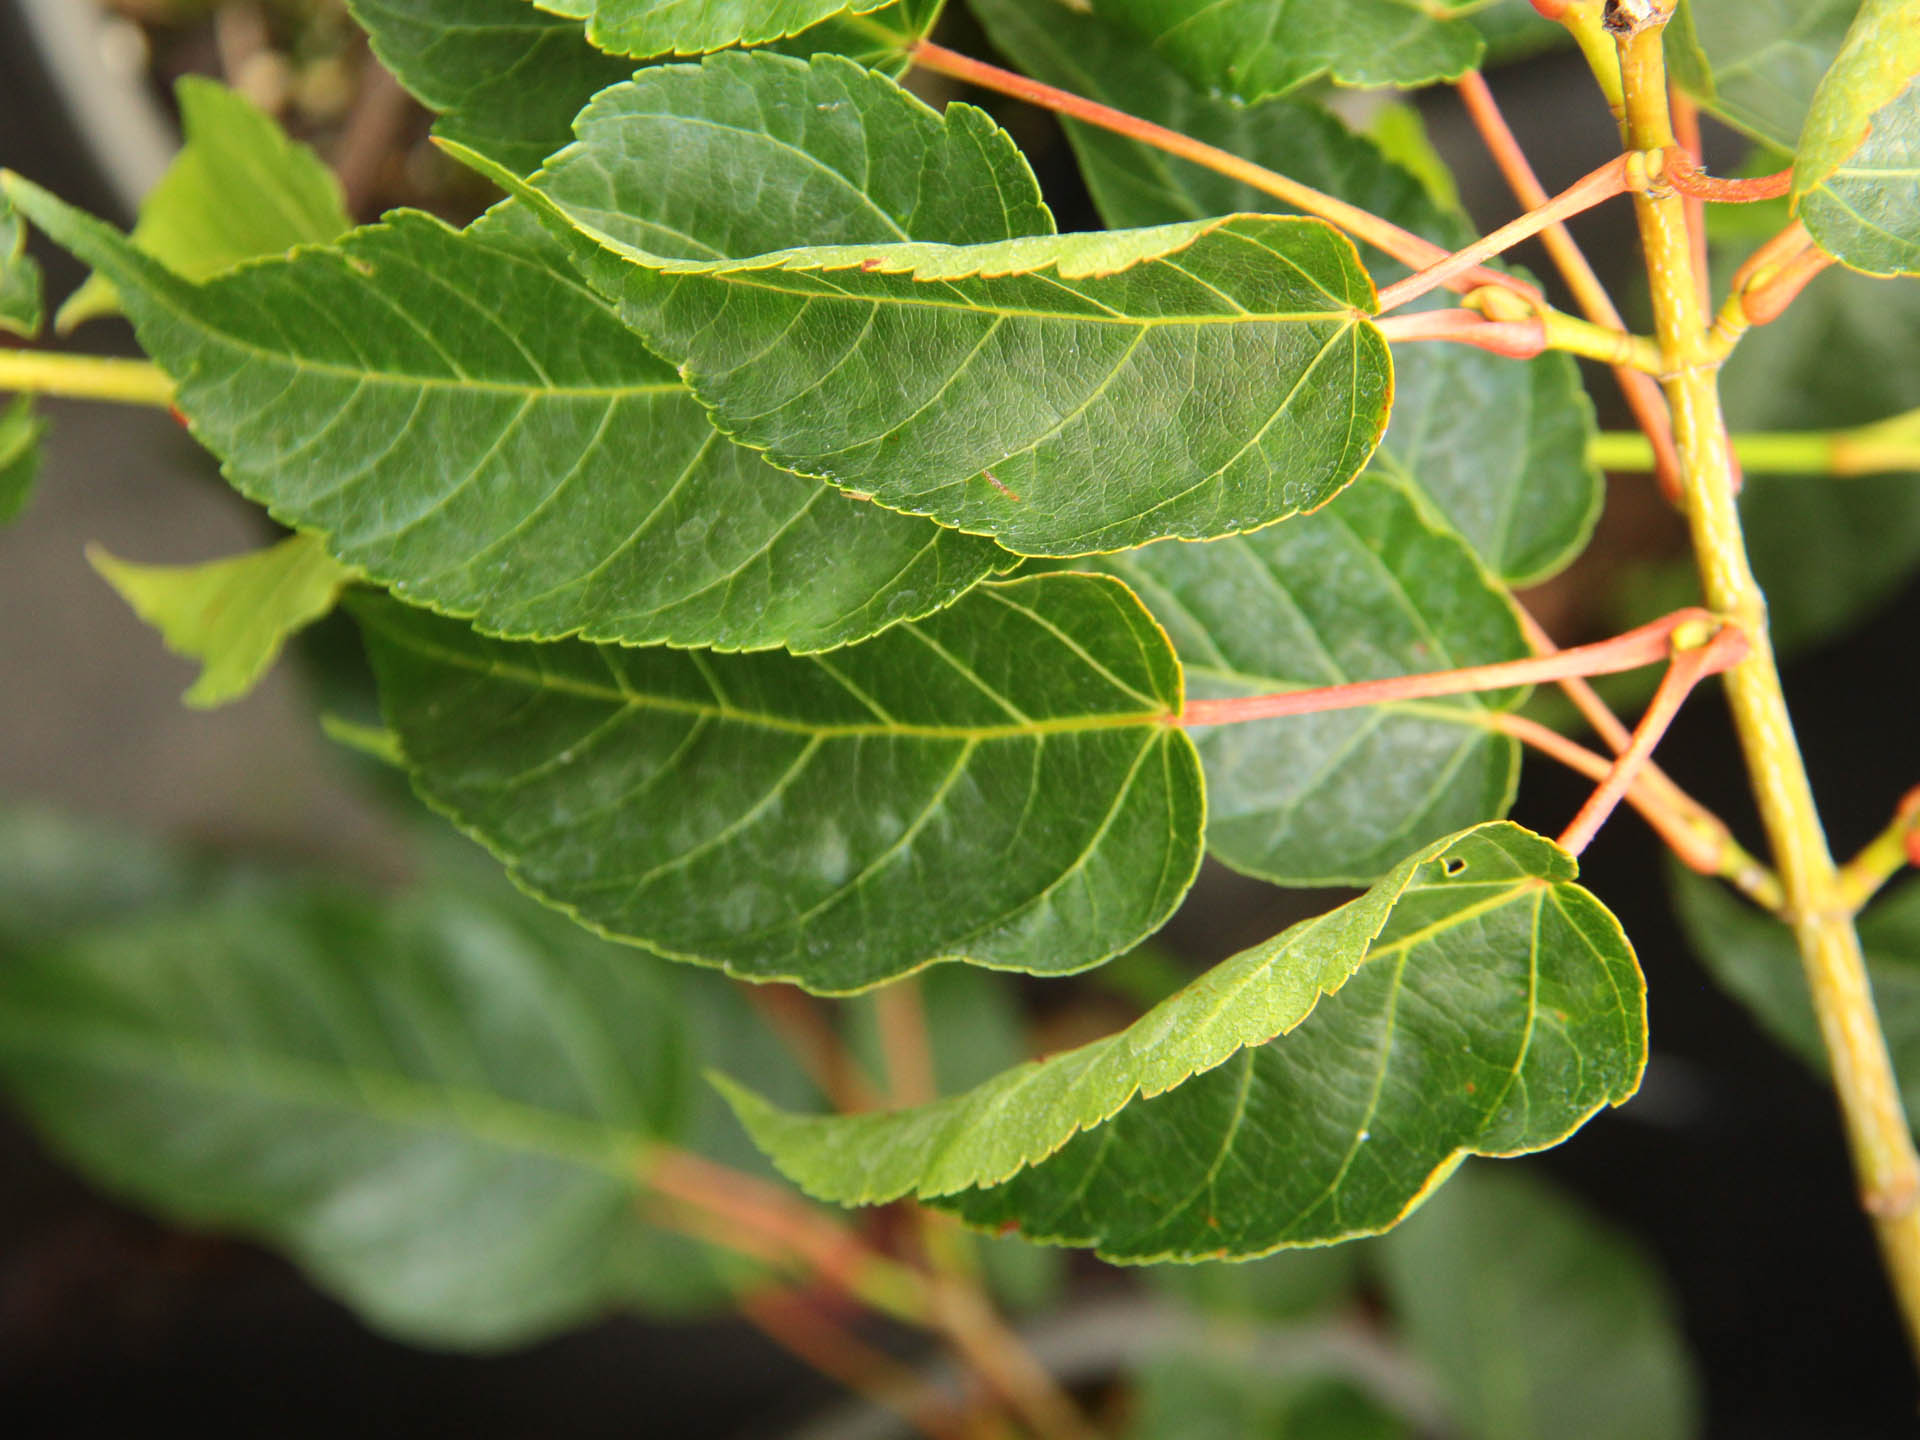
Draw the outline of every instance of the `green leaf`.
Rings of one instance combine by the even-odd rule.
[[[1123,26],[1173,62],[1201,89],[1248,102],[1283,93],[1325,74],[1341,85],[1408,87],[1458,77],[1479,63],[1485,46],[1472,24],[1454,15],[1476,7],[1419,0],[1344,0],[1338,4],[1300,4],[1290,0],[1091,0],[1094,12]]]
[[[766,1040],[725,987],[600,942],[515,897],[446,884],[388,903],[321,888],[261,884],[196,909],[164,911],[21,952],[0,968],[0,1079],[39,1131],[95,1182],[190,1225],[238,1229],[289,1251],[317,1281],[382,1330],[415,1343],[478,1349],[528,1342],[620,1305],[679,1311],[722,1303],[739,1279],[696,1244],[653,1229],[642,1216],[644,1164],[658,1143],[703,1144],[724,1113],[691,1082],[692,1054],[733,1053],[738,1063],[767,1064]],[[805,1094],[797,1077],[770,1071],[769,1082]]]
[[[1259,694],[1521,658],[1530,653],[1504,587],[1487,576],[1465,541],[1426,522],[1410,499],[1381,477],[1362,479],[1320,511],[1263,531],[1202,545],[1168,542],[1102,559],[1101,566],[1128,582],[1171,634],[1195,698]],[[1377,706],[1195,730],[1209,793],[1208,850],[1236,870],[1287,885],[1365,884],[1382,876],[1412,849],[1505,813],[1518,782],[1518,743],[1486,727],[1488,707],[1510,708],[1520,697],[1509,692],[1443,702]]]
[[[0,194],[0,329],[30,339],[38,334],[43,322],[43,279],[38,263],[26,253],[27,227],[5,196]]]
[[[1571,357],[1557,353],[1523,363],[1460,346],[1419,344],[1396,350],[1393,415],[1373,465],[1414,486],[1478,550],[1494,571],[1513,583],[1532,583],[1560,569],[1582,550],[1600,510],[1601,478],[1586,456],[1593,416]],[[1040,79],[1120,107],[1344,198],[1451,249],[1467,243],[1473,232],[1461,212],[1435,204],[1425,184],[1321,109],[1285,100],[1242,108],[1204,94],[1113,26],[1053,4],[1028,5],[1016,0],[972,0],[995,43]],[[1103,219],[1117,227],[1139,227],[1276,207],[1276,201],[1249,187],[1122,137],[1069,121],[1066,129]],[[1377,284],[1405,275],[1405,267],[1369,249],[1363,257]]]
[[[46,432],[47,422],[37,414],[31,397],[23,394],[16,397],[0,415],[0,527],[18,519],[32,499],[41,461],[40,443]]]
[[[202,662],[203,669],[183,698],[190,707],[213,708],[246,696],[269,670],[289,636],[329,613],[356,573],[330,557],[317,537],[299,534],[266,548],[202,564],[171,566],[135,564],[117,559],[97,546],[88,548],[88,561],[143,620],[157,629],[173,652]]]
[[[331,554],[407,598],[511,635],[742,648],[835,646],[947,603],[1006,558],[991,544],[865,505],[778,470],[719,438],[685,387],[540,240],[528,243],[503,223],[461,233],[411,211],[351,235],[338,249],[314,250],[195,286],[174,277],[103,226],[28,185],[15,190],[57,238],[117,280],[145,349],[179,381],[177,403],[237,488],[288,523],[324,533]]]
[[[1862,0],[1684,0],[1674,77],[1705,109],[1756,138],[1792,153],[1817,87],[1838,54]]]
[[[615,937],[754,980],[787,979],[830,994],[857,991],[942,959],[1055,975],[1087,968],[1125,950],[1163,923],[1196,871],[1204,803],[1197,758],[1183,731],[1167,722],[1181,707],[1180,670],[1164,635],[1128,590],[1107,576],[1045,575],[977,588],[951,608],[824,657],[718,654],[495,642],[423,613],[372,600],[357,603],[391,727],[400,735],[419,791],[502,858],[524,887]]]
[[[206,868],[188,853],[159,844],[124,825],[85,824],[46,808],[0,805],[0,975],[23,948],[65,939],[89,927],[98,927],[163,903],[173,904],[207,891]]]
[[[808,1194],[842,1203],[880,1203],[912,1192],[986,1226],[1015,1226],[1032,1239],[1097,1246],[1104,1258],[1129,1261],[1249,1256],[1383,1230],[1397,1221],[1468,1152],[1508,1155],[1557,1143],[1601,1106],[1631,1096],[1644,1061],[1644,992],[1631,949],[1608,913],[1575,884],[1572,857],[1521,828],[1499,821],[1419,851],[1362,897],[1227,961],[1117,1035],[1005,1073],[975,1090],[915,1109],[849,1116],[788,1115],[730,1081],[723,1087],[753,1139]]]
[[[540,8],[587,22],[587,37],[601,50],[631,56],[688,55],[765,42],[792,35],[833,17],[862,15],[886,7],[891,0],[540,0]]]
[[[1676,909],[1692,948],[1723,988],[1743,1004],[1772,1038],[1803,1061],[1822,1079],[1830,1078],[1826,1049],[1811,1006],[1795,938],[1787,927],[1708,881],[1677,872],[1670,874]],[[1859,930],[1877,1010],[1909,1115],[1920,1115],[1920,881],[1909,881],[1884,894],[1860,917]]]
[[[439,116],[434,133],[467,145],[521,175],[535,171],[546,157],[572,141],[571,120],[593,94],[630,76],[632,62],[594,49],[579,22],[533,9],[525,0],[348,0],[349,11],[368,35],[375,54],[408,91]]]
[[[1800,218],[1823,249],[1852,268],[1879,275],[1920,274],[1920,80],[1920,0],[1865,0],[1836,60],[1815,93],[1795,157],[1792,199]]]
[[[256,257],[282,254],[297,246],[331,243],[351,227],[338,181],[309,147],[290,140],[276,123],[238,92],[192,74],[181,78],[176,87],[186,144],[143,203],[131,239],[136,247],[182,277],[201,281]],[[95,316],[118,313],[120,306],[111,278],[95,274],[61,306],[55,325],[64,332]]]
[[[1842,633],[1886,602],[1920,569],[1920,475],[1908,472],[1855,477],[1748,475],[1741,497],[1743,523],[1757,576],[1767,596],[1775,643],[1784,651],[1801,649]],[[1920,407],[1920,369],[1911,364],[1913,337],[1920,329],[1920,286],[1882,282],[1835,268],[1817,278],[1778,320],[1747,335],[1722,371],[1721,391],[1734,430],[1825,429],[1864,424]]]
[[[1521,1169],[1472,1164],[1380,1245],[1389,1301],[1406,1338],[1441,1383],[1460,1432],[1482,1440],[1619,1440],[1685,1440],[1697,1432],[1699,1405],[1683,1339],[1659,1271],[1639,1248]]]
[[[726,432],[788,467],[996,541],[1019,554],[1070,555],[1117,549],[1164,537],[1205,538],[1257,528],[1325,502],[1354,476],[1376,446],[1390,400],[1391,368],[1383,340],[1363,315],[1373,291],[1343,237],[1319,222],[1242,215],[1204,224],[1022,240],[987,246],[868,245],[812,248],[746,261],[684,262],[644,254],[579,220],[586,232],[635,263],[596,267],[600,282],[619,285],[623,316],[680,368]]]

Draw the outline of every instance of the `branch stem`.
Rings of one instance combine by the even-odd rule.
[[[1261,695],[1212,700],[1191,700],[1172,722],[1184,726],[1227,724],[1521,686],[1579,676],[1607,674],[1634,669],[1667,659],[1672,635],[1678,627],[1713,623],[1714,618],[1702,609],[1686,608],[1608,640],[1520,660]]]
[[[1909,865],[1920,865],[1920,786],[1904,795],[1889,825],[1841,868],[1838,887],[1844,902],[1857,914],[1884,885]]]
[[[1549,203],[1549,197],[1480,73],[1474,70],[1457,82],[1457,91],[1484,144],[1517,200],[1532,211]],[[1623,359],[1604,358],[1656,459],[1654,468],[1664,494],[1677,499],[1679,466],[1664,398],[1655,380]],[[1540,239],[1587,320],[1604,330],[1626,332],[1627,326],[1602,282],[1564,224],[1556,221],[1540,232]],[[1618,65],[1609,39],[1604,52],[1618,90]],[[1564,12],[1559,18],[1571,25]]]
[[[1583,177],[1561,193],[1438,262],[1378,292],[1378,311],[1383,314],[1441,285],[1450,285],[1455,279],[1554,224],[1630,191],[1645,187],[1645,157],[1631,152],[1616,157]]]
[[[1448,250],[1365,210],[1216,147],[1106,105],[1039,82],[922,40],[908,52],[914,66],[1003,94],[1142,143],[1210,169],[1330,223],[1417,270],[1448,258]],[[1469,266],[1453,288],[1464,290],[1486,285],[1504,286],[1542,305],[1545,299],[1537,289],[1514,276]]]
[[[1706,642],[1677,649],[1627,748],[1618,754],[1609,772],[1558,840],[1562,848],[1577,856],[1581,853],[1627,793],[1694,687],[1703,679],[1737,662],[1748,650],[1744,635],[1735,627],[1724,626]]]
[[[1684,198],[1670,189],[1635,197],[1658,332],[1670,363],[1666,388],[1682,460],[1685,507],[1708,606],[1748,636],[1748,656],[1726,672],[1725,685],[1753,789],[1774,855],[1832,1069],[1864,1210],[1870,1215],[1911,1339],[1920,1354],[1920,1165],[1876,1013],[1858,939],[1799,753],[1766,628],[1766,603],[1751,571],[1732,490],[1733,462],[1717,390],[1717,367],[1699,298]],[[1662,45],[1675,0],[1648,0],[1620,28],[1618,39],[1631,147],[1639,151],[1663,151],[1674,146]]]
[[[168,408],[173,403],[174,387],[172,380],[151,362],[0,346],[0,390]]]
[[[1881,473],[1920,470],[1920,412],[1871,425],[1845,430],[1794,432],[1790,431],[1735,434],[1729,437],[1734,454],[1746,472],[1758,474],[1822,475],[1842,478]],[[1617,471],[1647,471],[1655,462],[1654,450],[1642,434],[1631,432],[1601,432],[1591,442],[1588,456],[1603,469]]]

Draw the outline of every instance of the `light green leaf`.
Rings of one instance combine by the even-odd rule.
[[[1795,157],[1792,199],[1798,214],[1821,247],[1852,268],[1879,275],[1920,273],[1920,80],[1920,0],[1865,0],[1836,60],[1815,93]]]
[[[1439,1380],[1461,1433],[1483,1440],[1686,1440],[1698,1430],[1698,1398],[1674,1308],[1654,1264],[1628,1237],[1614,1232],[1524,1170],[1473,1163],[1379,1246],[1390,1305],[1406,1338]]]
[[[1829,1078],[1828,1058],[1809,997],[1793,932],[1774,918],[1744,903],[1714,883],[1675,871],[1670,876],[1677,912],[1692,948],[1723,988],[1745,1005],[1766,1032],[1824,1079]],[[1910,1116],[1920,1116],[1920,881],[1907,881],[1883,895],[1860,917],[1859,932],[1872,985],[1874,1002]]]
[[[731,1082],[724,1089],[756,1143],[809,1194],[843,1203],[879,1203],[912,1192],[986,1226],[1015,1225],[1031,1239],[1097,1246],[1105,1258],[1134,1261],[1258,1255],[1285,1245],[1324,1243],[1390,1227],[1468,1152],[1507,1154],[1556,1144],[1602,1105],[1629,1097],[1644,1063],[1644,992],[1631,950],[1608,913],[1574,883],[1573,860],[1549,842],[1502,821],[1418,851],[1363,897],[1227,961],[1117,1035],[1008,1072],[970,1092],[911,1110],[849,1116],[788,1115]]]
[[[1390,399],[1391,369],[1383,340],[1364,316],[1374,293],[1345,239],[1320,222],[1252,216],[1147,231],[1036,238],[968,247],[897,244],[806,248],[745,261],[686,262],[640,252],[577,212],[571,220],[618,259],[584,256],[599,283],[620,293],[623,317],[680,368],[725,431],[783,465],[1033,555],[1071,555],[1116,549],[1163,537],[1204,538],[1257,528],[1325,502],[1355,475],[1377,443]]]
[[[1887,602],[1920,567],[1920,474],[1906,472],[1838,479],[1826,476],[1748,476],[1741,497],[1743,523],[1755,569],[1766,595],[1775,643],[1784,650],[1800,649],[1837,636]],[[1913,336],[1920,331],[1920,285],[1889,284],[1834,268],[1816,279],[1778,320],[1747,335],[1722,371],[1721,388],[1731,426],[1737,430],[1841,428],[1871,422],[1920,407],[1920,368],[1912,364]]]
[[[14,183],[49,232],[118,281],[145,349],[179,381],[177,403],[237,488],[289,523],[324,533],[330,553],[405,597],[512,635],[743,648],[828,648],[945,604],[1005,560],[991,544],[862,504],[773,468],[718,436],[687,389],[540,240],[530,245],[502,223],[463,233],[407,211],[342,243],[192,286],[132,249],[114,232],[27,185]]]
[[[631,56],[688,55],[765,42],[792,35],[835,16],[862,15],[885,7],[891,0],[539,0],[540,9],[586,21],[588,39],[603,51]]]
[[[1182,659],[1190,694],[1204,699],[1248,695],[1523,658],[1529,651],[1504,587],[1487,576],[1465,541],[1430,524],[1396,487],[1376,475],[1362,480],[1320,511],[1254,534],[1197,545],[1171,541],[1102,559],[1102,567],[1126,580],[1167,628]],[[1484,725],[1489,707],[1508,708],[1520,698],[1511,692],[1445,702],[1378,706],[1195,730],[1209,791],[1208,850],[1236,870],[1287,885],[1365,884],[1381,877],[1412,849],[1506,812],[1519,776],[1518,745]]]
[[[117,559],[97,546],[88,548],[88,561],[143,620],[156,628],[173,652],[202,662],[202,671],[183,698],[190,707],[213,708],[246,696],[269,670],[290,636],[330,612],[356,572],[331,558],[317,538],[299,534],[266,548],[202,564],[175,566],[136,564]]]
[[[1593,419],[1572,358],[1558,353],[1522,363],[1459,346],[1421,344],[1397,349],[1392,418],[1373,465],[1412,485],[1477,549],[1496,573],[1514,583],[1531,583],[1559,570],[1583,548],[1601,507],[1601,478],[1586,456]],[[1113,26],[1053,4],[1028,5],[1016,0],[972,0],[998,47],[1041,79],[1120,107],[1349,200],[1449,248],[1465,244],[1473,234],[1462,213],[1436,205],[1423,183],[1321,109],[1285,100],[1242,108],[1204,94]],[[1102,217],[1114,227],[1149,226],[1277,206],[1272,198],[1216,173],[1105,131],[1068,122],[1066,128]],[[1407,273],[1398,263],[1369,250],[1363,257],[1377,284]]]
[[[1468,836],[1467,870],[1403,901],[1372,947],[1373,958],[1292,1032],[1152,1100],[1140,1101],[1006,1184],[937,1201],[975,1225],[1014,1227],[1031,1239],[1095,1247],[1107,1259],[1130,1262],[1258,1255],[1283,1246],[1322,1244],[1388,1229],[1429,1194],[1467,1153],[1505,1156],[1557,1145],[1606,1104],[1621,1104],[1635,1091],[1645,1060],[1644,986],[1631,949],[1609,912],[1570,880],[1570,861],[1548,843],[1504,824]]]
[[[1704,108],[1743,131],[1784,151],[1793,152],[1817,87],[1838,54],[1862,0],[1684,0],[1675,78]]]
[[[633,62],[595,50],[578,21],[536,10],[524,0],[348,0],[348,10],[368,35],[375,54],[409,92],[440,116],[434,133],[470,146],[519,174],[532,173],[546,157],[572,141],[571,120],[594,93],[631,75]]]
[[[1135,1375],[1134,1417],[1124,1433],[1126,1440],[1404,1440],[1414,1433],[1406,1423],[1348,1378],[1302,1370],[1313,1361],[1311,1344],[1294,1335],[1293,1354],[1285,1344],[1263,1344],[1259,1334],[1220,1325],[1177,1337],[1166,1350],[1157,1350]]]
[[[1125,950],[1161,925],[1189,884],[1198,862],[1204,806],[1197,757],[1182,730],[1166,722],[1181,709],[1180,671],[1163,633],[1120,582],[1101,576],[1045,575],[977,588],[951,608],[824,657],[509,645],[391,603],[357,602],[390,726],[400,735],[420,793],[495,851],[527,889],[615,937],[751,979],[791,979],[819,992],[854,992],[942,959],[1052,975],[1084,969]]]
[[[1282,93],[1325,74],[1344,85],[1408,87],[1458,77],[1479,63],[1485,46],[1471,23],[1454,15],[1476,7],[1421,0],[1343,0],[1337,4],[1301,4],[1291,0],[1091,0],[1094,12],[1125,27],[1181,68],[1200,88],[1247,102]]]
[[[31,396],[19,395],[0,414],[0,526],[10,524],[24,512],[33,495],[41,461],[40,444],[48,424],[37,414]]]
[[[419,1344],[486,1349],[533,1340],[622,1305],[684,1312],[721,1303],[746,1275],[643,1219],[644,1165],[659,1142],[703,1145],[724,1113],[690,1081],[693,1054],[728,1053],[743,1065],[773,1063],[765,1038],[725,986],[597,941],[518,898],[444,885],[388,903],[346,893],[257,883],[220,902],[154,914],[17,952],[0,969],[0,1081],[42,1134],[95,1182],[189,1225],[236,1229],[282,1248],[378,1329]],[[776,1065],[767,1080],[798,1096],[806,1087]]]
[[[27,338],[37,336],[43,323],[43,279],[38,263],[26,253],[27,227],[5,196],[0,194],[0,329]]]
[[[331,243],[351,227],[340,188],[331,170],[305,145],[290,140],[276,123],[236,91],[190,74],[180,79],[176,87],[186,144],[144,202],[130,238],[136,247],[182,277],[201,281],[256,257],[282,254],[297,246]],[[118,313],[120,307],[111,278],[95,274],[60,307],[55,324],[63,332],[95,316]]]

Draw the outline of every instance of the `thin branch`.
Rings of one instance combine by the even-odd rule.
[[[1559,838],[1561,847],[1579,856],[1628,791],[1694,687],[1707,676],[1724,670],[1744,658],[1749,647],[1744,633],[1735,626],[1722,626],[1709,640],[1679,648],[1679,632],[1675,636],[1676,652],[1627,748],[1618,755],[1610,771]]]
[[[857,1113],[880,1108],[881,1099],[858,1062],[821,1013],[814,999],[790,985],[741,982],[740,988],[759,1015],[834,1108],[842,1114]]]
[[[964,1440],[965,1431],[956,1418],[956,1404],[907,1367],[835,1323],[792,1291],[774,1286],[738,1298],[737,1307],[742,1316],[768,1338],[810,1367],[876,1406],[893,1414],[929,1440]]]
[[[1418,341],[1443,341],[1465,344],[1509,358],[1532,359],[1548,349],[1544,322],[1539,318],[1515,321],[1494,321],[1478,311],[1466,309],[1438,309],[1385,317],[1376,323],[1383,337],[1394,344]]]
[[[1752,473],[1848,478],[1866,475],[1920,470],[1920,410],[1869,425],[1840,430],[1735,433],[1728,438],[1743,468]],[[1653,462],[1652,450],[1638,432],[1601,432],[1589,444],[1589,458],[1603,469],[1617,471],[1646,471]]]
[[[1749,327],[1771,323],[1797,297],[1805,285],[1834,262],[1816,246],[1802,223],[1797,219],[1762,245],[1737,269],[1731,281],[1729,297],[1712,323],[1705,349],[1714,360],[1724,360]]]
[[[1904,796],[1888,826],[1840,869],[1838,889],[1843,901],[1857,913],[1886,883],[1907,866],[1920,866],[1920,787],[1916,787]]]
[[[168,408],[172,405],[175,387],[171,379],[151,362],[0,346],[0,390]]]
[[[1383,289],[1378,296],[1378,310],[1383,314],[1469,271],[1554,224],[1622,194],[1645,188],[1645,157],[1630,151],[1600,166],[1551,199],[1437,263]]]
[[[1707,198],[1688,189],[1670,166],[1668,176],[1687,199],[1685,209],[1702,311],[1711,306],[1709,256],[1705,206]],[[1678,86],[1670,84],[1669,100],[1676,138],[1690,172],[1696,176],[1704,164],[1704,146],[1697,105]]]
[[[1550,200],[1480,73],[1472,71],[1458,83],[1457,90],[1486,147],[1520,204],[1533,211]],[[1663,492],[1672,500],[1679,495],[1679,463],[1665,400],[1652,377],[1621,362],[1608,362],[1629,408],[1656,454],[1656,474]],[[1628,328],[1603,284],[1564,224],[1556,221],[1540,233],[1542,242],[1586,317],[1600,327],[1623,332]]]
[[[1189,701],[1180,715],[1170,722],[1185,726],[1226,724],[1314,713],[1392,702],[1509,688],[1579,676],[1607,674],[1639,668],[1668,658],[1671,636],[1679,626],[1713,622],[1713,617],[1699,608],[1686,608],[1609,640],[1529,658],[1449,670],[1253,696]]]
[[[1338,227],[1417,270],[1447,259],[1447,249],[1365,210],[1218,148],[1106,105],[1039,82],[922,40],[909,53],[915,66],[1016,98],[1164,151],[1238,181]],[[1463,291],[1488,284],[1512,290],[1543,306],[1545,301],[1538,289],[1511,275],[1470,266],[1452,287]]]
[[[1792,179],[1792,167],[1760,178],[1718,178],[1700,171],[1694,156],[1689,154],[1684,143],[1661,151],[1662,167],[1658,179],[1668,184],[1685,198],[1707,202],[1744,204],[1779,198],[1790,191]]]

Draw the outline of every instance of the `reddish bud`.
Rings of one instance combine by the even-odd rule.
[[[1546,19],[1558,21],[1562,18],[1569,4],[1569,0],[1532,0],[1533,8]]]

